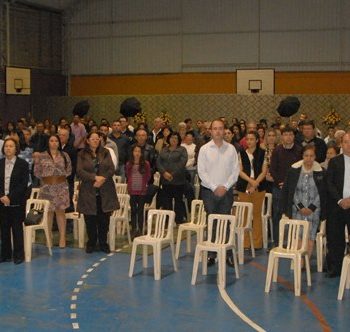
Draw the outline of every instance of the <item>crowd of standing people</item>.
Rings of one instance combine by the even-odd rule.
[[[330,126],[324,139],[315,123],[303,114],[299,119],[288,119],[285,124],[279,116],[270,126],[264,118],[258,121],[233,119],[230,124],[224,116],[214,120],[197,120],[195,127],[189,117],[175,126],[171,126],[160,118],[155,119],[151,129],[145,122],[132,127],[127,118],[122,116],[110,124],[105,118],[98,124],[89,117],[81,118],[75,114],[71,122],[63,117],[55,124],[48,120],[41,122],[22,118],[1,128],[0,195],[1,249],[0,262],[14,261],[17,265],[24,259],[22,223],[24,219],[26,199],[33,187],[40,187],[39,198],[50,200],[50,219],[56,219],[59,235],[59,248],[66,248],[66,222],[65,213],[73,210],[74,182],[77,178],[80,182],[77,210],[84,215],[88,239],[85,252],[90,253],[97,249],[97,241],[101,250],[108,253],[107,237],[110,214],[119,207],[113,176],[118,175],[126,183],[130,195],[132,238],[143,233],[144,205],[157,190],[157,208],[175,210],[177,224],[187,221],[186,201],[189,209],[194,195],[194,183],[197,176],[200,182],[200,197],[203,201],[207,214],[214,213],[230,214],[234,199],[252,202],[254,206],[253,227],[254,246],[258,249],[262,247],[261,221],[261,209],[266,191],[273,194],[273,233],[274,245],[278,245],[279,223],[282,216],[310,221],[309,250],[311,255],[320,222],[326,220],[328,251],[326,260],[328,276],[339,276],[345,248],[345,226],[350,227],[350,133]],[[153,184],[153,176],[157,170],[160,174],[160,185],[157,189]],[[209,254],[208,265],[215,264],[215,254]],[[228,257],[228,264],[232,266],[232,258]],[[11,231],[13,238],[13,247],[11,243]]]

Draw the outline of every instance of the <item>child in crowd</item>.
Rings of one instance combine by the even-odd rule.
[[[130,195],[131,216],[132,232],[132,237],[134,237],[142,234],[143,229],[144,209],[145,200],[147,191],[147,186],[151,176],[151,171],[149,162],[145,160],[140,146],[134,145],[132,148],[131,158],[126,165],[126,173],[127,179],[128,191]]]

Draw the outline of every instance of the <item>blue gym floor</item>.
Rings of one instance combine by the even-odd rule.
[[[178,265],[178,272],[174,272],[172,267],[169,247],[162,251],[162,280],[155,281],[153,275],[153,256],[149,256],[149,268],[142,269],[141,255],[137,257],[133,278],[128,278],[129,259],[131,255],[118,252],[108,255],[98,252],[88,255],[84,250],[69,248],[64,249],[54,248],[51,258],[45,246],[37,244],[33,247],[32,262],[19,265],[8,263],[0,263],[0,331],[70,331],[75,330],[92,331],[253,331],[253,329],[236,314],[223,299],[216,283],[217,266],[209,267],[207,276],[202,276],[200,267],[195,287],[191,285],[193,254],[185,254],[184,241]],[[264,293],[267,259],[265,250],[258,250],[256,259],[251,259],[249,250],[245,252],[245,265],[240,266],[240,279],[235,279],[233,269],[227,268],[227,294],[236,307],[252,321],[266,331],[350,331],[350,291],[346,290],[342,301],[337,300],[339,278],[327,279],[323,273],[317,273],[315,259],[312,260],[312,287],[306,287],[306,275],[302,276],[302,297],[295,297],[293,290],[293,274],[289,269],[289,264],[280,262],[279,283],[273,284],[269,294]]]

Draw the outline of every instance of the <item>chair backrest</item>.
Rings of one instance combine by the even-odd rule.
[[[234,215],[213,214],[208,215],[208,234],[207,241],[211,243],[220,244],[234,244],[234,235],[236,224],[237,219]],[[215,233],[215,238],[213,238],[213,228],[217,229]]]
[[[236,218],[236,227],[239,228],[252,227],[253,213],[253,204],[249,202],[234,202],[232,210],[232,214],[237,217]]]
[[[309,223],[308,221],[292,219],[282,218],[279,225],[279,247],[285,249],[289,251],[307,251],[309,232]],[[287,234],[286,239],[284,238]]]
[[[39,195],[40,189],[41,188],[32,188],[31,190],[30,199],[37,199]]]
[[[122,218],[127,218],[128,216],[128,210],[130,198],[131,197],[127,194],[117,194],[118,199],[120,207],[118,210],[113,211],[113,212],[112,216]]]
[[[127,188],[127,184],[123,183],[116,183],[115,185],[117,194],[127,194],[128,192]]]
[[[38,210],[43,211],[43,218],[41,222],[41,224],[47,223],[48,221],[48,214],[50,205],[50,201],[46,200],[38,199],[28,199],[26,202],[26,216],[32,208]]]
[[[148,211],[147,228],[147,237],[160,239],[172,238],[175,216],[174,211],[168,210],[162,210],[152,209]]]
[[[263,201],[262,210],[262,216],[269,217],[271,217],[272,213],[272,194],[270,193],[265,193],[265,196]]]
[[[191,207],[191,220],[190,222],[197,225],[205,225],[206,223],[206,213],[204,207],[203,201],[202,200],[198,200],[194,199],[196,200],[192,200]]]
[[[159,172],[155,172],[153,176],[153,183],[155,186],[159,186],[160,184],[160,174]]]
[[[123,183],[122,178],[121,176],[113,175],[113,181],[116,183]]]

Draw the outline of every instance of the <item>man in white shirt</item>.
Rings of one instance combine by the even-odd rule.
[[[222,120],[218,119],[213,121],[210,128],[212,140],[202,146],[199,152],[197,168],[199,176],[201,180],[201,197],[203,201],[207,215],[215,213],[220,214],[231,214],[231,210],[233,203],[233,186],[236,182],[239,175],[240,170],[237,153],[234,146],[224,141],[224,124]],[[208,262],[208,266],[215,264],[215,253],[209,253]],[[228,257],[228,264],[233,267],[232,257]]]

